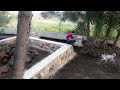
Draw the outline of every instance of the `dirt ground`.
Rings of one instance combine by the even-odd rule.
[[[111,63],[113,62],[108,61],[107,63],[101,62],[101,57],[100,55],[104,53],[104,47],[102,43],[100,43],[100,47],[98,48],[93,46],[93,41],[91,40],[92,45],[87,45],[87,44],[82,47],[84,48],[81,48],[73,46],[75,51],[77,54],[78,55],[60,70],[52,77],[49,78],[52,79],[120,79],[120,49],[117,47],[111,49],[111,48],[109,45],[108,48],[105,48],[105,53],[107,54],[111,54],[115,53],[118,55],[115,58],[115,60],[116,64]],[[65,43],[65,40],[60,40],[49,38],[41,37],[44,39],[51,40],[59,42]],[[86,49],[87,48],[89,49]],[[88,53],[85,53],[86,52]]]
[[[55,74],[56,75],[51,78],[54,79],[120,79],[120,59],[119,61],[120,56],[119,55],[115,57],[116,64],[114,64],[111,62],[109,62],[105,63],[100,61],[100,58],[94,58],[88,55],[84,54],[81,53],[81,49],[77,47],[74,47],[75,52],[76,50],[77,55],[74,59]]]

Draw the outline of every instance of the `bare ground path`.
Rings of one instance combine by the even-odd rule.
[[[100,59],[98,58],[93,58],[83,54],[78,53],[80,52],[80,48],[75,48],[75,50],[77,53],[78,54],[77,57],[76,57],[62,69],[56,73],[56,75],[51,78],[54,79],[120,79],[120,62],[118,61],[117,62],[117,64],[115,65],[111,63],[105,63],[107,64],[100,63]],[[116,60],[120,60],[118,59]]]

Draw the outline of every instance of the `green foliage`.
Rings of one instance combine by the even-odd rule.
[[[43,12],[42,11],[41,16],[46,19],[47,17],[48,19],[49,15],[47,12]]]
[[[74,22],[78,22],[81,16],[82,18],[83,14],[82,11],[66,11],[64,12],[63,13],[63,18],[62,16],[61,21],[69,20],[70,21]]]
[[[108,33],[109,40],[111,38],[115,38],[117,34],[117,31],[120,27],[120,11],[64,11],[63,13],[63,17],[61,19],[61,23],[60,21],[61,13],[60,13],[56,11],[45,11],[47,12],[42,12],[43,16],[44,17],[46,18],[46,22],[44,18],[33,18],[35,20],[32,20],[32,29],[38,30],[42,30],[56,32],[66,32],[68,31],[75,30],[76,33],[82,35],[86,35],[87,20],[88,21],[90,22],[90,35],[94,37],[95,38],[105,38],[106,34]],[[17,22],[16,17],[12,15],[12,20],[9,24],[9,26],[15,26]],[[65,23],[70,21],[74,23],[77,23],[77,25],[75,24],[71,24],[67,23],[67,24]],[[54,23],[52,22],[55,21]],[[65,22],[62,22],[63,21]]]
[[[90,30],[91,31],[90,34],[92,31],[92,35],[96,38],[103,38],[103,37],[107,39],[108,36],[108,38],[112,37],[110,38],[115,38],[115,35],[117,34],[111,35],[110,35],[112,32],[115,33],[115,30],[119,28],[120,28],[120,12],[118,11],[86,11],[83,13],[84,12],[80,12],[70,11],[72,12],[68,11],[70,12],[65,12],[65,13],[64,17],[67,18],[69,18],[69,20],[74,21],[78,21],[78,25],[76,29],[76,30],[80,30],[78,31],[82,33],[84,32],[84,30],[83,26],[85,27],[85,23],[84,26],[83,24],[80,24],[81,20],[83,20],[85,22],[89,21],[93,26],[94,24],[94,29]]]
[[[70,31],[75,29],[75,25],[67,24],[62,23],[64,24],[56,24],[44,22],[42,22],[36,23],[38,22],[34,23],[36,22],[32,23],[32,29],[35,30],[40,30],[54,32],[65,32]]]
[[[104,12],[102,11],[98,11],[94,12],[94,14],[91,18],[93,19],[91,19],[93,23],[95,26],[95,28],[93,32],[94,32],[93,36],[96,38],[99,38],[104,35],[103,34],[104,29],[103,31],[104,26],[105,22],[104,24],[105,20],[103,19],[105,19]]]
[[[61,13],[57,11],[44,11],[46,12],[42,12],[41,15],[42,17],[46,19],[47,18],[60,17],[61,17]]]
[[[1,11],[0,14],[0,27],[6,27],[6,26],[10,21],[11,17],[10,17],[8,12],[5,11]]]
[[[80,23],[79,21],[76,27],[75,32],[76,33],[82,35],[86,35],[86,31],[85,33],[86,29],[86,23],[84,21],[80,21]]]

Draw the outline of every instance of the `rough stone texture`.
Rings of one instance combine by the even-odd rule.
[[[7,64],[10,66],[13,66],[14,62],[14,56],[12,56],[8,62]]]
[[[13,38],[9,38],[1,40],[0,41],[1,46],[3,43],[3,45],[7,44],[11,44],[9,43],[14,44],[16,43],[16,37],[11,37]]]
[[[49,52],[52,53],[54,52],[62,46],[54,44],[53,43],[43,42],[41,41],[39,42],[35,40],[30,40],[29,43],[30,45],[38,47],[38,48]]]
[[[33,60],[31,58],[27,56],[25,60],[26,63],[29,63]]]
[[[11,52],[11,48],[10,47],[6,47],[5,49],[5,53],[10,53]]]
[[[1,61],[4,57],[8,57],[8,56],[5,52],[5,50],[1,50],[0,53],[0,59]]]
[[[9,70],[9,68],[6,64],[5,66],[1,66],[0,69],[0,73],[7,73]]]
[[[66,51],[54,59],[51,63],[41,70],[40,71],[39,73],[35,75],[32,79],[38,79],[36,78],[43,79],[49,78],[56,73],[59,69],[63,68],[64,65],[68,63],[71,59],[73,59],[73,58],[76,54],[73,49],[73,47],[70,48]],[[70,56],[71,58],[69,58]]]
[[[35,50],[33,50],[32,54],[33,52],[35,56],[38,56],[40,54]]]
[[[5,58],[6,59],[3,59],[1,64],[5,64],[4,65],[8,63],[9,59]]]
[[[44,78],[48,78],[56,73],[59,69],[63,68],[63,66],[71,60],[72,60],[75,55],[76,55],[74,51],[72,46],[70,46],[67,50],[66,48],[66,52],[63,48],[61,51],[65,51],[60,54],[59,53],[58,51],[59,56],[58,54],[57,58],[56,56],[54,60],[51,61],[53,62],[48,63],[48,65],[44,67],[44,68],[40,70],[40,72],[35,74],[31,79]],[[52,53],[56,51],[57,53],[57,50],[61,48],[65,46],[64,44],[62,47],[62,44],[58,45],[60,44],[57,44],[46,42],[36,40],[30,39],[29,44],[30,45],[35,46],[35,47],[49,52]],[[4,40],[1,42],[0,41],[1,45],[3,41],[5,45],[6,42],[6,44],[8,43],[15,44],[15,37],[10,39]],[[14,58],[11,58],[11,61],[10,59],[7,65],[9,66],[13,65],[14,61]],[[4,68],[6,69],[3,71],[0,72],[7,72],[7,70],[10,70],[5,66]],[[35,55],[37,55],[39,54],[35,51],[31,51],[30,53],[36,52],[35,53]],[[7,52],[11,51],[9,49],[8,48]],[[27,60],[25,61],[29,62],[31,61]],[[12,51],[15,51],[13,48]],[[30,55],[33,56],[34,58],[34,55]],[[27,54],[29,54],[28,52]],[[67,47],[67,44],[66,45]]]

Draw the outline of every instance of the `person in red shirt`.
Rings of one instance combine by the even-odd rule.
[[[67,34],[66,37],[66,41],[69,45],[70,44],[72,43],[74,39],[73,38],[74,31],[72,31],[72,32]]]

